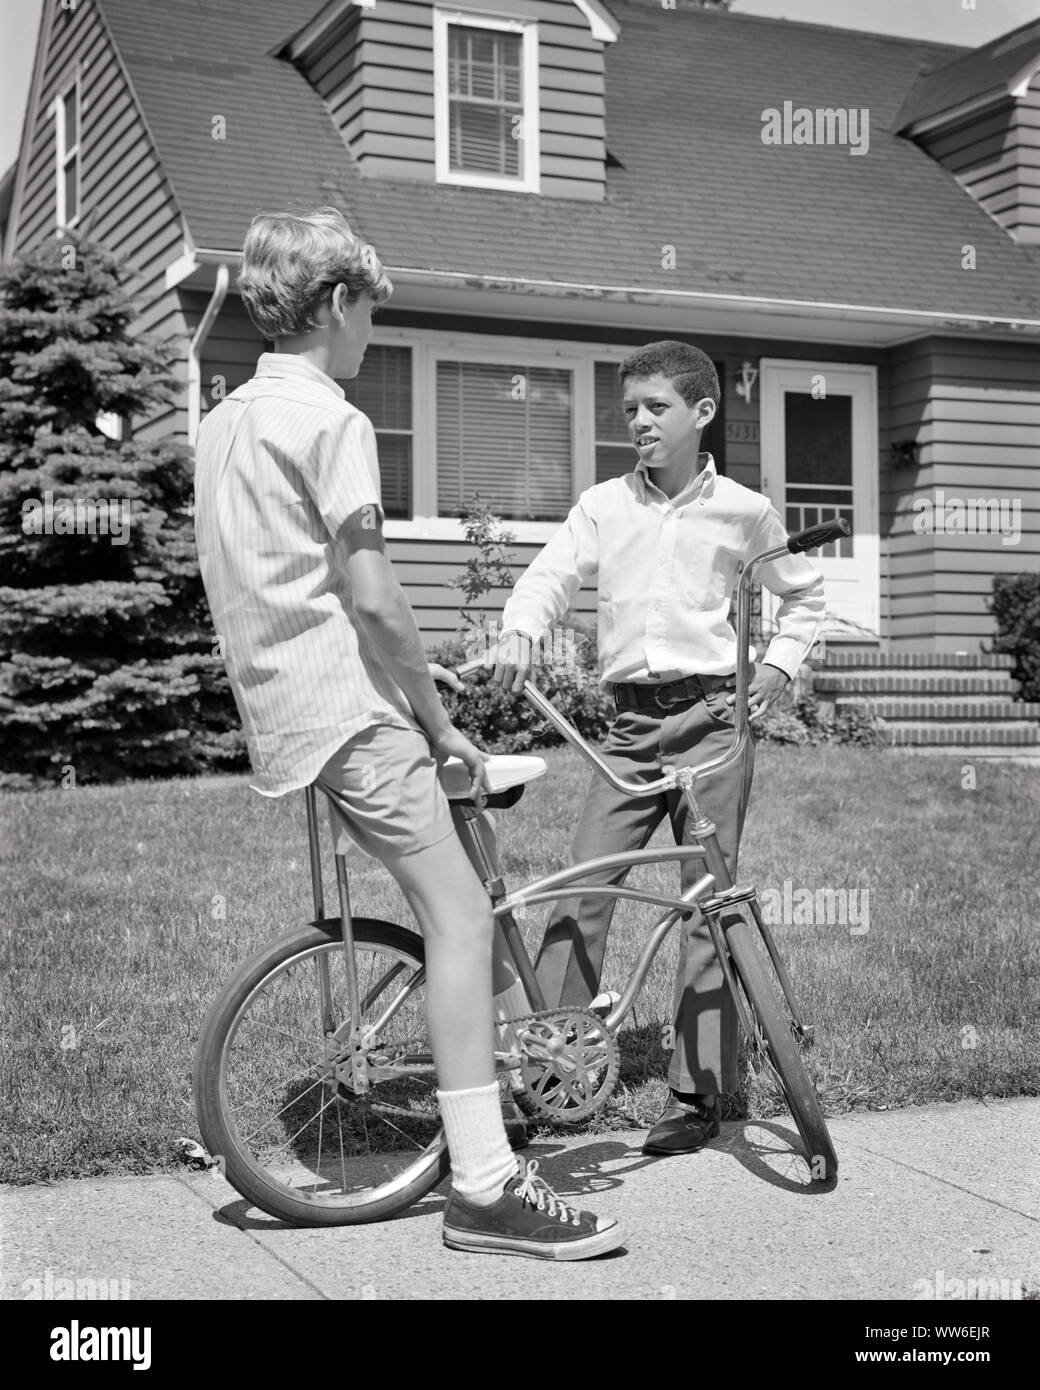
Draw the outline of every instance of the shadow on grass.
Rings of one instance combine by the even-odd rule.
[[[662,1045],[663,1025],[659,1020],[623,1028],[617,1036],[620,1055],[619,1086],[630,1092],[640,1093],[652,1083],[662,1083],[666,1086],[671,1054]],[[724,1121],[746,1120],[748,1116],[748,1103],[745,1093],[724,1093],[720,1100],[721,1107],[720,1118]],[[748,1068],[743,1042],[740,1048],[738,1068],[742,1076]],[[661,1090],[659,1085],[652,1088],[656,1096]],[[647,1117],[632,1115],[635,1120]],[[652,1123],[653,1116],[645,1122]]]

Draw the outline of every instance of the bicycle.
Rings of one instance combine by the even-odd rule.
[[[216,998],[202,1027],[193,1070],[194,1095],[202,1139],[231,1184],[256,1207],[295,1225],[337,1225],[384,1219],[421,1199],[448,1175],[450,1161],[436,1105],[436,1077],[425,1028],[423,940],[409,927],[352,914],[345,857],[334,853],[339,917],[326,917],[315,787],[305,789],[315,920],[269,944],[243,963]],[[605,856],[559,870],[509,895],[489,858],[464,776],[448,792],[455,823],[492,899],[498,957],[512,961],[527,1004],[518,1016],[499,1020],[496,1068],[519,1080],[528,1112],[553,1123],[580,1123],[603,1108],[613,1092],[619,1072],[618,1034],[669,931],[696,910],[704,914],[751,1055],[773,1072],[794,1118],[814,1180],[833,1180],[839,1166],[819,1102],[801,1058],[813,1035],[795,1006],[791,982],[754,891],[732,883],[712,825],[696,802],[695,782],[741,757],[749,735],[748,684],[751,586],[759,567],[786,552],[779,546],[749,560],[738,584],[736,697],[733,739],[727,752],[696,768],[672,769],[652,783],[623,782],[530,680],[525,697],[599,773],[623,793],[646,797],[678,786],[687,798],[690,844]],[[662,908],[617,1003],[605,1014],[567,1006],[548,1010],[515,917],[531,906],[574,895],[576,890]],[[581,879],[615,869],[701,858],[705,873],[678,897],[617,885],[582,885]],[[539,757],[490,758],[488,807],[509,808],[547,767]],[[788,537],[787,551],[805,551],[852,533],[847,520],[839,518]],[[485,664],[479,659],[458,668],[461,676]]]

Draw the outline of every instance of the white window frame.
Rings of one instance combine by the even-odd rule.
[[[536,21],[522,21],[435,8],[433,14],[435,121],[435,169],[437,182],[466,186],[534,193],[540,193],[540,134],[538,33]],[[520,34],[522,38],[523,94],[523,174],[515,179],[468,171],[455,171],[450,168],[450,148],[448,30],[451,24]]]
[[[406,330],[399,331],[382,327],[377,319],[372,344],[376,347],[397,347],[411,349],[411,429],[379,426],[372,422],[377,438],[377,455],[378,451],[378,434],[410,436],[412,441],[411,460],[412,471],[409,490],[414,518],[416,507],[416,485],[418,474],[416,462],[419,434],[417,423],[420,407],[423,411],[422,419],[428,418],[429,407],[424,398],[419,395],[421,388],[420,374],[417,365],[417,344],[419,340],[414,334]],[[391,527],[411,527],[411,519],[386,518],[384,522],[384,534],[392,535]],[[401,534],[413,534],[409,531]]]
[[[55,98],[52,109],[55,122],[56,230],[74,227],[80,222],[82,214],[82,156],[83,140],[82,117],[82,71],[78,67],[75,75],[69,84]],[[65,171],[72,157],[76,159],[76,215],[69,220],[67,213],[65,190]],[[65,108],[70,96],[75,102],[77,142],[70,150],[65,148]]]
[[[438,361],[474,361],[514,366],[520,361],[528,366],[564,369],[572,371],[572,502],[595,481],[593,429],[594,415],[592,352],[600,349],[585,343],[510,336],[506,337],[438,330],[398,329],[379,325],[373,343],[411,348],[413,441],[411,490],[413,514],[411,520],[386,519],[383,530],[388,539],[428,539],[464,541],[463,527],[458,518],[437,516],[437,463],[436,374]],[[504,525],[520,543],[545,544],[562,524],[563,518],[551,521],[503,520]]]

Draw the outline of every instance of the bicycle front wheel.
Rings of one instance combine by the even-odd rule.
[[[723,913],[720,923],[737,976],[759,1031],[758,1042],[779,1082],[805,1147],[811,1173],[815,1180],[828,1180],[837,1175],[838,1161],[815,1090],[807,1075],[792,1023],[778,1000],[778,991],[765,967],[763,954],[756,946],[757,930],[740,911]]]
[[[194,1096],[203,1142],[220,1164],[229,1182],[257,1208],[296,1225],[341,1225],[383,1219],[414,1203],[448,1174],[449,1160],[436,1100],[436,1079],[426,1030],[424,947],[420,936],[395,924],[360,918],[353,922],[363,1028],[369,1029],[365,1055],[384,1072],[363,1096],[352,1093],[344,1063],[349,1057],[351,1028],[340,919],[330,919],[286,935],[245,962],[227,984],[205,1020],[195,1057]]]

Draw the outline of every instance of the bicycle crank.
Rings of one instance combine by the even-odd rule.
[[[618,1077],[620,1058],[616,1042],[598,1015],[582,1009],[559,1009],[545,1011],[526,1017],[516,1031],[522,1051],[520,1068],[525,1090],[519,1101],[531,1114],[557,1124],[575,1124],[587,1118],[601,1109],[612,1093]]]

